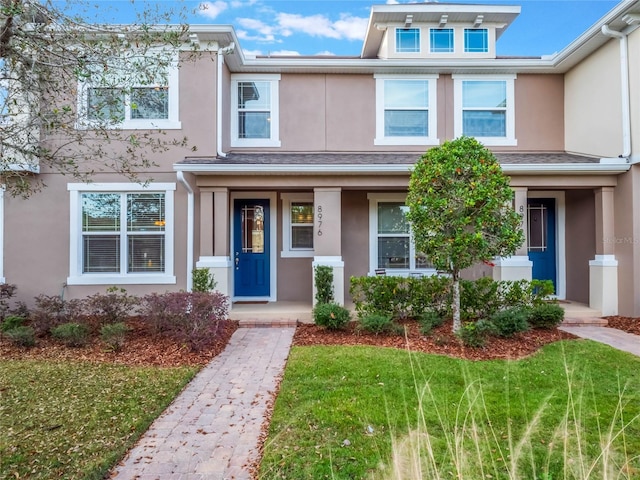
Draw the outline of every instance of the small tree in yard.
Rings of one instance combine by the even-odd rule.
[[[497,256],[512,256],[524,240],[520,216],[512,207],[513,193],[509,185],[509,178],[503,173],[497,160],[490,151],[473,138],[462,137],[428,150],[415,165],[410,179],[407,203],[409,208],[408,217],[412,227],[417,251],[426,254],[437,269],[451,274],[453,283],[453,329],[456,333],[461,328],[459,279],[461,271],[481,261],[487,261]]]

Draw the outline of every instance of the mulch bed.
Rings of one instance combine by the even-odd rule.
[[[422,335],[416,322],[407,321],[402,323],[406,333],[402,335],[377,335],[358,330],[355,322],[351,322],[344,330],[331,331],[311,324],[299,325],[294,336],[294,345],[300,346],[313,345],[371,345],[410,350],[416,352],[432,353],[473,360],[506,359],[516,359],[530,355],[546,344],[565,339],[574,339],[574,335],[555,329],[547,330],[537,329],[518,334],[511,338],[489,338],[484,348],[469,348],[462,345],[458,339],[452,332],[451,320],[433,330],[429,336]]]
[[[145,326],[135,319],[126,322],[131,329],[122,349],[116,352],[109,351],[96,337],[85,347],[73,348],[65,346],[51,337],[38,338],[36,346],[31,348],[23,348],[12,345],[8,340],[0,338],[0,359],[23,359],[65,361],[83,361],[104,362],[134,366],[152,366],[167,367],[190,366],[203,366],[224,350],[231,336],[238,327],[238,323],[234,321],[224,321],[221,334],[214,342],[201,352],[194,352],[184,345],[179,344],[168,338],[151,334]]]
[[[640,319],[636,318],[617,316],[609,316],[605,317],[608,321],[608,327],[613,328],[619,329],[635,335],[640,335]]]

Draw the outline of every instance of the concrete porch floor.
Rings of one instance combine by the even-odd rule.
[[[229,319],[240,321],[240,326],[248,327],[265,326],[294,326],[298,323],[313,323],[311,312],[312,308],[311,303],[303,302],[268,302],[266,303],[234,303],[230,312]],[[574,326],[580,325],[599,326],[606,325],[606,320],[601,319],[601,313],[583,304],[567,301],[561,301],[560,305],[565,311],[565,320],[562,324]],[[346,304],[347,308],[354,312],[353,304]]]

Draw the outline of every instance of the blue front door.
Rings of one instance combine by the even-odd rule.
[[[552,280],[554,284],[554,292],[557,288],[556,259],[556,224],[555,199],[551,198],[529,198],[528,203],[528,255],[533,264],[532,273],[532,278],[542,280]]]
[[[268,297],[270,293],[270,280],[269,203],[269,199],[236,199],[234,203],[234,291],[236,297]]]

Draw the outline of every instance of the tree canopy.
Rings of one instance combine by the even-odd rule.
[[[125,26],[104,24],[105,14],[100,14],[101,23],[87,21],[87,12],[80,7],[91,4],[52,1],[0,0],[0,181],[10,194],[27,197],[43,185],[41,178],[32,174],[38,171],[57,172],[85,181],[98,171],[115,171],[135,180],[138,173],[152,166],[154,156],[174,146],[187,147],[186,139],[173,135],[163,135],[161,129],[148,130],[123,128],[122,121],[125,107],[142,118],[156,118],[158,109],[166,108],[167,73],[169,68],[176,65],[178,49],[183,46],[187,27],[183,25],[168,25],[169,14],[149,7],[139,14],[138,20]],[[141,86],[153,87],[153,91],[140,89]],[[170,17],[175,20],[176,12],[171,12]]]
[[[477,140],[467,137],[461,137],[428,150],[415,165],[410,179],[407,203],[409,208],[408,217],[412,225],[416,250],[425,254],[437,269],[451,274],[454,282],[454,330],[460,328],[459,305],[459,275],[462,270],[482,261],[487,261],[499,256],[512,256],[524,240],[520,215],[512,208],[513,192],[509,185],[509,177],[504,174],[495,156]],[[456,305],[456,291],[458,296]]]

